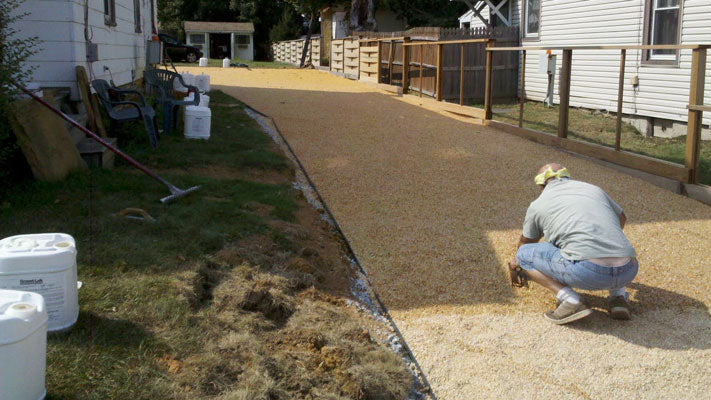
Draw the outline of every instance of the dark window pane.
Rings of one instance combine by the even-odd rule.
[[[539,29],[540,13],[540,0],[527,0],[526,19],[526,33],[538,33]]]
[[[678,5],[678,0],[656,0],[657,2],[657,8],[670,7],[677,7]]]
[[[662,45],[665,44],[678,44],[678,27],[679,9],[671,9],[669,10],[659,10],[654,12],[654,28],[652,44]],[[653,54],[658,55],[668,54],[672,55],[676,54],[676,50],[653,50]]]

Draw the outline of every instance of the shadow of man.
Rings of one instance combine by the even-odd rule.
[[[667,290],[638,283],[633,283],[628,286],[633,295],[630,304],[633,317],[631,321],[612,321],[607,312],[597,311],[586,319],[570,326],[570,328],[601,334],[614,336],[624,341],[648,348],[656,348],[672,350],[705,349],[711,348],[711,315],[706,304],[690,297]],[[586,303],[592,307],[606,309],[606,298],[584,293]]]

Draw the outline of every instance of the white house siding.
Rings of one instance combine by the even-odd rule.
[[[254,42],[252,33],[243,33],[237,32],[234,34],[233,53],[237,59],[251,61],[254,59]],[[249,43],[247,47],[242,48],[241,49],[237,43],[237,35],[245,35],[249,36]]]
[[[90,74],[90,78],[110,79],[110,75],[103,70],[104,65],[109,68],[117,85],[123,85],[141,77],[145,66],[145,45],[152,32],[151,17],[151,0],[140,0],[141,8],[141,33],[135,33],[134,10],[134,0],[116,0],[116,26],[107,26],[104,22],[103,0],[87,0],[89,11],[88,15],[89,35],[92,42],[98,45],[99,61],[92,63],[91,70],[86,60],[86,41],[84,35],[84,2],[79,0],[28,0],[18,9],[18,13],[29,13],[18,23],[19,37],[37,36],[41,41],[37,53],[29,59],[28,66],[36,67],[33,79],[43,87],[66,87],[71,89],[73,99],[78,97],[75,74],[75,67],[79,65],[84,66]]]
[[[541,24],[539,40],[523,41],[524,46],[638,45],[643,44],[644,0],[549,0],[541,4]],[[646,66],[641,64],[642,51],[628,50],[626,64],[623,113],[681,121],[686,121],[687,113],[685,107],[688,102],[691,50],[682,50],[679,67]],[[616,50],[573,51],[570,105],[595,109],[616,110],[620,52]],[[685,0],[683,10],[682,43],[711,43],[711,3],[707,0]],[[541,101],[546,97],[547,76],[538,72],[539,51],[529,51],[527,55],[526,72],[526,94],[528,98]],[[559,75],[562,62],[559,51],[555,51],[558,56],[554,102],[558,102]],[[636,90],[630,83],[630,77],[639,76],[639,85]],[[711,84],[706,85],[706,98],[711,99]],[[711,120],[711,116],[704,118],[704,123],[709,124]]]

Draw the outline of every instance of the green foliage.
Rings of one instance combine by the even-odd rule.
[[[0,182],[6,184],[10,181],[21,177],[20,170],[26,170],[24,158],[19,149],[9,126],[8,118],[10,104],[17,93],[17,89],[9,82],[13,81],[23,84],[32,76],[33,68],[27,67],[24,63],[34,52],[33,48],[38,44],[39,40],[35,37],[27,38],[17,37],[19,31],[16,27],[17,22],[26,15],[15,13],[23,0],[3,0],[0,4]],[[5,189],[4,185],[0,185],[0,194]]]
[[[458,26],[457,18],[468,11],[468,7],[461,1],[455,0],[380,0],[378,6],[387,8],[397,13],[398,17],[406,20],[409,27],[425,26],[448,27],[454,27]]]
[[[302,28],[301,19],[293,7],[285,7],[278,23],[273,27],[269,33],[269,40],[272,42],[279,42],[277,41],[296,39],[301,34]]]

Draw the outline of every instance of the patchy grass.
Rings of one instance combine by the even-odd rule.
[[[338,242],[320,217],[292,187],[293,171],[282,154],[234,99],[218,91],[211,94],[213,105],[212,135],[209,141],[185,140],[181,134],[161,135],[159,149],[150,149],[142,123],[126,124],[118,131],[124,150],[181,188],[201,184],[199,191],[165,206],[157,200],[169,193],[165,187],[120,161],[115,169],[76,173],[57,183],[28,182],[15,187],[2,201],[0,237],[31,232],[66,232],[77,238],[79,279],[85,282],[79,296],[81,311],[77,324],[68,332],[48,336],[47,372],[48,399],[179,399],[212,398],[218,399],[365,398],[400,399],[407,395],[413,379],[402,360],[369,335],[373,322],[344,305],[351,271]],[[116,213],[127,207],[141,207],[157,220],[150,222],[116,217]]]
[[[252,61],[237,59],[233,59],[229,62],[234,63],[238,63],[245,64],[249,66],[249,68],[295,68],[293,65],[285,63],[278,62],[264,61]],[[213,67],[222,68],[222,59],[214,59],[210,58],[212,59],[208,59],[208,67]],[[199,63],[197,62],[193,63],[182,62],[173,64],[177,67],[175,68],[184,67],[197,67]]]
[[[622,127],[621,146],[623,150],[645,155],[680,164],[684,164],[684,158],[686,142],[686,136],[671,138],[646,137],[639,132],[631,124],[623,123]],[[569,137],[614,148],[615,139],[616,119],[614,115],[595,113],[585,109],[571,108],[569,116]],[[542,102],[529,101],[524,106],[524,127],[553,134],[557,134],[558,114],[558,105],[550,108],[544,106]],[[700,163],[700,182],[711,186],[711,141],[703,141],[701,146]],[[518,124],[519,103],[496,103],[493,108],[501,110],[494,113],[495,119],[512,124]]]

